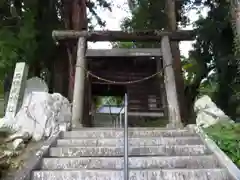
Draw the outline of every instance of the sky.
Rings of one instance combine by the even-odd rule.
[[[122,21],[125,17],[130,16],[130,14],[128,10],[127,0],[115,0],[114,4],[112,6],[112,13],[108,10],[104,9],[98,9],[97,11],[99,15],[102,19],[106,21],[106,26],[104,30],[121,30],[120,27]],[[181,55],[183,55],[188,58],[188,53],[192,48],[193,41],[183,41],[181,42],[180,43],[180,49]],[[111,49],[111,45],[110,42],[100,42],[92,43],[92,42],[88,44],[90,49]],[[196,11],[193,10],[188,13],[188,17],[190,17],[190,24],[198,19],[198,15],[197,15]],[[184,28],[185,29],[190,30],[194,28],[190,25]],[[203,10],[202,14],[204,17],[207,13],[207,11],[205,10]],[[96,26],[95,30],[103,30],[103,29],[98,26]]]

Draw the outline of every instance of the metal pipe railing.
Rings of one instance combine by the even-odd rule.
[[[125,107],[124,112],[125,116],[124,123],[124,180],[128,180],[129,176],[128,167],[128,116],[127,109],[128,107],[127,94],[125,94],[124,101],[124,109]]]
[[[122,114],[124,113],[120,112],[119,119],[119,127],[122,128]]]

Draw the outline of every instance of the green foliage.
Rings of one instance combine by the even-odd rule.
[[[218,83],[216,81],[206,80],[207,81],[203,81],[200,85],[198,90],[199,94],[198,96],[200,97],[200,96],[204,95],[208,95],[209,97],[213,97],[215,93],[216,92],[218,87]]]
[[[4,98],[4,94],[3,81],[0,81],[0,99],[3,99]],[[1,110],[0,109],[0,111],[1,111]]]
[[[0,18],[1,16],[0,25],[0,38],[1,36],[0,43],[0,73],[1,71],[0,78],[2,79],[4,73],[8,73],[9,69],[13,68],[16,62],[20,61],[24,61],[30,64],[35,58],[35,53],[37,46],[36,37],[38,32],[35,27],[35,15],[32,10],[28,7],[26,2],[24,5],[14,4],[14,2],[9,2],[5,0],[0,5]]]
[[[219,123],[203,130],[208,134],[210,138],[214,140],[219,147],[221,149],[227,154],[238,167],[240,167],[240,123]]]
[[[239,86],[236,80],[238,76],[238,61],[235,55],[234,50],[234,36],[232,28],[232,18],[229,13],[230,7],[229,3],[225,1],[218,1],[212,0],[204,3],[204,6],[209,8],[208,14],[206,18],[201,18],[194,24],[198,32],[198,36],[194,45],[194,50],[190,54],[190,58],[193,58],[197,60],[199,65],[202,69],[197,75],[202,79],[199,87],[201,91],[205,85],[208,88],[212,86],[212,90],[211,95],[213,99],[216,103],[223,111],[234,119],[236,118],[236,110],[239,103],[239,99],[235,98],[237,90],[239,92]]]
[[[106,96],[108,97],[104,96],[101,98],[101,101],[102,105],[117,106],[122,106],[123,104],[123,99],[122,97],[112,96]]]
[[[6,0],[1,0],[0,3],[0,69],[0,79],[3,79],[5,73],[8,73],[14,66],[16,62],[23,61],[28,63],[32,70],[41,64],[46,67],[50,67],[52,62],[63,52],[57,52],[57,48],[52,39],[52,30],[57,29],[65,29],[62,14],[63,6],[62,1],[58,1],[54,0],[50,1],[36,0],[18,0],[14,1]],[[110,4],[105,0],[98,0],[93,3],[89,1],[87,5],[90,11],[89,16],[90,19],[96,19],[99,24],[103,26],[105,22],[101,20],[96,12],[97,7],[110,9]],[[90,22],[88,26],[92,26]]]
[[[110,2],[109,2],[105,0],[98,0],[94,2],[92,1],[87,1],[87,4],[86,4],[91,14],[88,17],[89,23],[90,21],[89,28],[90,29],[95,29],[93,28],[97,25],[99,25],[103,27],[106,25],[106,22],[98,16],[97,12],[96,11],[98,7],[99,9],[99,7],[103,9],[103,10],[107,8],[110,12],[111,11],[111,7]],[[94,21],[92,20],[96,20],[97,22],[97,24],[91,23],[92,22]]]
[[[17,52],[18,48],[16,45],[17,43],[17,39],[15,35],[10,31],[9,31],[5,28],[3,28],[0,32],[0,38],[1,36],[0,43],[0,67],[1,77],[3,77],[5,72],[5,69],[8,69],[13,66],[13,62],[16,61],[18,56]]]
[[[113,48],[129,48],[129,49],[134,47],[136,45],[132,42],[115,42],[117,43],[112,43]]]
[[[123,97],[117,96],[96,96],[95,98],[94,96],[94,101],[97,108],[104,105],[111,106],[122,106],[123,104]]]
[[[182,57],[181,59],[182,63],[182,67],[184,74],[184,80],[186,85],[190,85],[194,83],[195,83],[197,76],[199,73],[199,69],[198,62],[192,57],[188,58]]]
[[[121,29],[125,31],[146,30],[158,30],[167,29],[168,27],[168,20],[166,12],[166,1],[164,0],[161,1],[157,0],[134,0],[134,8],[131,8],[131,16],[125,18],[121,25]],[[151,48],[158,47],[160,46],[158,42],[155,43],[151,42],[150,43],[146,42],[142,43],[143,42],[130,42],[134,45],[132,46],[126,46],[125,47],[126,43],[118,43],[117,47],[126,48],[140,47],[141,48]],[[176,9],[177,21],[182,24],[186,24],[187,20],[187,18],[184,13],[184,9],[183,5],[186,3],[183,1],[177,1],[176,4]]]
[[[239,76],[240,78],[239,61],[240,57],[236,57],[236,48],[238,43],[234,39],[234,34],[232,28],[232,17],[229,11],[231,8],[229,2],[225,1],[209,0],[211,1],[199,0],[193,1],[184,1],[184,3],[180,3],[176,2],[177,20],[183,25],[185,25],[187,21],[185,14],[189,9],[201,9],[204,7],[210,9],[206,17],[200,17],[194,24],[197,34],[196,42],[193,45],[194,49],[189,54],[189,58],[182,57],[182,64],[184,75],[186,104],[188,108],[192,107],[195,99],[202,94],[208,94],[222,110],[232,118],[235,119],[237,109],[240,105],[240,99],[239,95],[240,89]],[[167,19],[165,1],[154,1],[156,0],[146,1],[136,0],[136,6],[132,12],[132,16],[125,19],[122,25],[122,30],[132,31],[142,29],[167,29]],[[159,47],[159,43],[142,43],[130,42],[135,45],[126,44],[120,43],[118,47],[130,48],[134,47]]]

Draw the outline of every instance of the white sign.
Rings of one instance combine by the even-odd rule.
[[[26,79],[27,81],[28,72],[28,68],[26,64],[27,63],[22,62],[18,63],[17,62],[15,69],[12,83],[7,106],[6,112],[4,116],[14,118],[22,103],[25,87]]]

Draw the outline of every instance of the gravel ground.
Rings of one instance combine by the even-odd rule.
[[[25,149],[23,149],[19,156],[12,158],[5,158],[0,161],[0,179],[4,177],[2,176],[10,176],[18,170],[22,168],[29,158],[31,158],[40,147],[41,147],[42,143],[41,141],[39,142],[31,142],[27,145]],[[5,138],[0,133],[0,158],[2,154],[3,156],[3,151],[8,149],[7,144],[4,142]],[[4,99],[0,98],[0,118],[4,116]]]
[[[0,179],[7,176],[7,177],[11,177],[17,170],[19,170],[24,167],[26,163],[36,152],[41,146],[43,142],[39,141],[41,142],[31,142],[27,145],[25,149],[23,149],[19,156],[14,157],[7,159],[9,158],[4,159],[4,161],[0,162]],[[0,155],[4,152],[1,150],[6,150],[6,147],[2,146],[1,148],[0,146]]]

